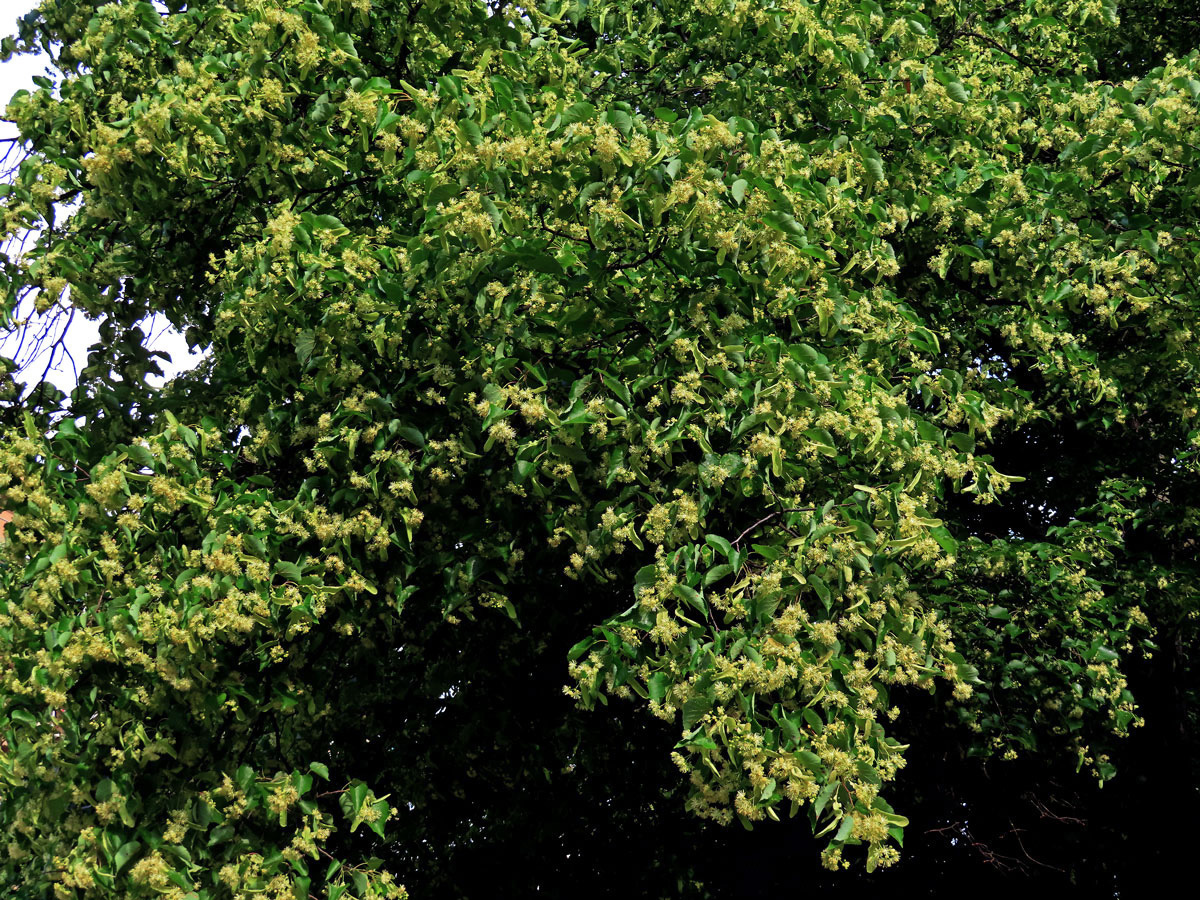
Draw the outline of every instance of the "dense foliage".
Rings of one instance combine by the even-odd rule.
[[[0,508],[12,512],[0,554],[0,880],[29,897],[349,898],[462,895],[473,865],[518,879],[592,876],[681,815],[769,831],[790,816],[809,822],[825,867],[885,867],[897,861],[909,810],[892,806],[914,736],[929,735],[976,758],[1070,764],[1095,782],[1114,778],[1123,740],[1141,721],[1129,667],[1185,660],[1196,617],[1197,466],[1200,78],[1195,19],[1163,27],[1171,2],[1097,0],[748,0],[480,3],[473,0],[44,0],[4,50],[48,52],[58,74],[7,107],[21,134],[0,203],[5,324],[77,311],[104,323],[70,399],[8,365],[0,406]],[[205,364],[156,390],[146,380],[159,366],[139,324],[159,314],[209,352]],[[652,892],[699,890],[686,849],[661,830],[662,852],[641,856]],[[532,877],[521,868],[561,840],[570,850]]]

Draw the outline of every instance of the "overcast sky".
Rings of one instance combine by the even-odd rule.
[[[0,63],[0,111],[17,91],[33,88],[32,77],[47,74],[47,60],[41,56],[18,56]],[[170,353],[172,363],[159,362],[169,376],[197,364],[201,356],[189,354],[185,340],[159,316],[148,325],[154,336],[152,348]],[[97,324],[76,314],[66,339],[67,348],[79,368],[84,367],[87,348],[98,340]],[[32,0],[0,0],[0,37],[15,33],[15,23],[32,5]],[[67,393],[75,386],[75,370],[69,361],[63,360],[47,378]],[[7,334],[0,329],[0,355],[10,356],[17,352],[18,340],[16,334]],[[17,360],[22,366],[39,373],[48,360],[44,356],[38,360],[29,359],[27,352],[21,352]],[[0,120],[0,138],[15,136],[17,129],[10,123]]]

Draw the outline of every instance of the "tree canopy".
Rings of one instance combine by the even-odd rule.
[[[19,130],[0,197],[0,313],[8,330],[78,312],[102,323],[69,398],[7,359],[0,391],[0,509],[11,513],[0,550],[0,880],[24,897],[329,898],[465,896],[477,872],[534,889],[641,868],[652,895],[703,895],[703,821],[753,829],[752,841],[803,822],[806,853],[846,879],[897,863],[912,808],[902,806],[907,764],[926,773],[939,753],[1026,774],[1064,762],[1094,784],[1128,777],[1118,764],[1147,703],[1130,678],[1176,692],[1175,728],[1194,723],[1198,512],[1200,22],[1169,0],[743,0],[484,3],[473,0],[44,0],[4,43],[4,54],[46,52],[56,72],[7,106]],[[200,367],[156,388],[160,357],[145,337],[150,316],[165,319],[208,355]]]

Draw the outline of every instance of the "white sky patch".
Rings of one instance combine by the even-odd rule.
[[[10,330],[0,329],[0,355],[15,359],[20,367],[20,380],[29,383],[39,382],[44,371],[46,379],[68,395],[76,386],[79,370],[86,365],[87,349],[99,340],[99,322],[88,318],[80,312],[71,315],[69,309],[53,309],[39,316],[33,309],[34,297],[26,297],[16,319],[26,321],[25,326]],[[165,377],[152,376],[147,379],[151,385],[158,386],[178,374],[194,368],[204,357],[206,353],[190,351],[182,334],[161,315],[155,315],[138,326],[148,337],[147,348],[169,353],[171,360],[157,360]],[[47,76],[57,81],[44,55],[18,55],[0,64],[0,111],[18,91],[35,89],[34,76]],[[14,33],[16,20],[31,8],[32,0],[0,0],[0,36]],[[12,122],[0,121],[0,140],[16,137],[18,133]],[[5,163],[3,169],[6,173],[20,157],[17,149]],[[0,156],[9,148],[9,144],[0,144]],[[60,210],[60,217],[69,215],[70,210]],[[35,238],[31,234],[26,241],[26,247]],[[7,248],[11,254],[17,248]]]

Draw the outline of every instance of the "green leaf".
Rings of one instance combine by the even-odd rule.
[[[956,668],[959,679],[967,683],[975,685],[981,685],[983,683],[979,676],[979,672],[976,666],[966,663],[958,663]]]
[[[396,428],[396,433],[402,437],[411,444],[422,449],[425,445],[425,439],[423,433],[413,426],[401,425]]]
[[[130,841],[122,845],[117,851],[113,858],[113,874],[119,874],[136,854],[140,851],[142,844],[136,841]]]
[[[798,726],[789,718],[785,716],[780,718],[779,722],[783,730],[787,740],[795,744],[801,742],[802,736]]]
[[[522,459],[517,459],[514,464],[514,482],[518,484],[522,484],[537,470],[537,465],[534,461]]]
[[[799,762],[812,772],[822,776],[825,772],[825,767],[819,756],[814,752],[807,750],[802,750],[797,752],[796,757]]]
[[[334,48],[341,51],[351,58],[357,59],[358,55],[353,40],[349,34],[343,33],[337,33],[330,39]]]
[[[336,29],[330,17],[321,13],[314,13],[310,15],[309,22],[314,31],[320,36],[328,39],[333,37],[336,33]]]
[[[673,593],[703,614],[707,615],[707,606],[702,596],[694,589],[682,583],[678,583],[673,586]]]
[[[712,702],[704,696],[694,696],[685,702],[683,708],[683,728],[690,731],[712,707]]]
[[[534,271],[555,275],[560,275],[564,274],[562,267],[555,258],[546,252],[528,249],[524,249],[510,254],[510,260]]]
[[[601,377],[603,382],[616,397],[627,407],[632,406],[633,402],[632,397],[627,386],[621,381],[606,373],[602,373]]]
[[[468,119],[458,122],[458,129],[461,135],[466,142],[473,146],[479,146],[483,141],[483,136],[479,126],[475,121]]]
[[[567,654],[568,660],[575,660],[582,656],[584,653],[596,643],[595,639],[590,636],[581,640],[571,647]]]
[[[780,211],[769,211],[762,216],[762,221],[770,227],[785,234],[796,236],[805,234],[805,228],[795,220],[791,214]]]
[[[647,688],[649,699],[656,702],[661,702],[666,696],[669,686],[669,680],[667,674],[660,672],[656,672],[650,676],[647,682]]]
[[[306,364],[313,355],[315,348],[315,333],[311,330],[305,330],[298,333],[294,342],[296,355],[301,364]]]
[[[507,111],[511,109],[514,97],[514,89],[511,81],[501,76],[493,76],[490,81],[493,90],[493,94],[498,104],[501,109]]]
[[[830,609],[832,601],[832,595],[828,586],[823,578],[814,573],[806,576],[806,580],[816,593],[826,610]]]
[[[628,138],[632,131],[633,127],[633,119],[629,114],[621,110],[614,109],[609,111],[606,116],[607,121],[618,129],[622,135]]]
[[[958,549],[958,543],[944,526],[938,526],[930,529],[930,534],[948,554],[955,554]]]
[[[840,826],[835,834],[834,841],[838,843],[845,842],[849,837],[853,827],[854,819],[854,814],[846,814],[841,820]]]
[[[705,535],[705,542],[720,552],[726,559],[730,559],[733,555],[733,551],[732,546],[728,540],[718,535],[712,534]]]
[[[814,819],[819,818],[822,812],[838,787],[838,782],[831,782],[822,787],[817,796],[813,802],[813,813]]]
[[[373,819],[368,824],[372,831],[381,838],[385,837],[385,831],[386,823],[390,815],[390,808],[387,802],[383,800],[376,800],[370,806],[374,813]]]
[[[444,183],[433,186],[427,194],[425,201],[425,206],[434,207],[458,195],[462,190],[460,185],[456,182]]]
[[[705,575],[703,585],[707,587],[723,579],[732,573],[733,567],[728,564],[723,564],[714,567],[708,570]]]
[[[299,566],[294,563],[280,560],[274,564],[274,572],[289,581],[296,582],[300,582],[304,576]]]
[[[885,176],[882,161],[876,157],[868,157],[863,160],[868,176],[869,183],[873,185],[884,180]]]
[[[569,124],[589,120],[595,116],[596,110],[593,105],[585,101],[580,101],[570,105],[562,114],[564,122]]]

